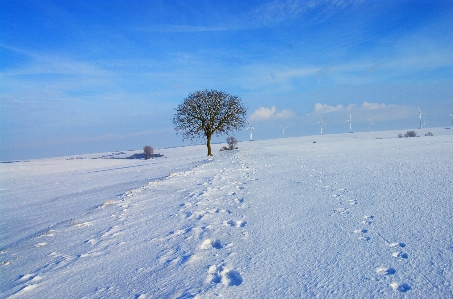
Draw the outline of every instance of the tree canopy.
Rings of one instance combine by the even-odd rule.
[[[177,132],[182,134],[184,139],[206,138],[206,142],[208,150],[208,156],[212,156],[211,146],[210,144],[212,135],[219,135],[243,128],[247,124],[246,117],[247,111],[238,97],[229,94],[222,91],[210,90],[205,90],[192,93],[179,104],[173,119],[173,123]]]

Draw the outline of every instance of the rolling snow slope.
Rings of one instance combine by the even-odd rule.
[[[451,130],[431,129],[434,137],[396,138],[398,132],[380,132],[302,137],[239,143],[239,150],[222,152],[206,159],[204,146],[164,149],[159,152],[167,157],[148,161],[138,160],[46,159],[0,165],[1,182],[1,271],[0,298],[317,298],[453,298],[453,218],[453,139]]]

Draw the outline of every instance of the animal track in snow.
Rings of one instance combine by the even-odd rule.
[[[211,249],[209,248],[221,249],[223,247],[220,241],[221,240],[215,239],[205,239],[207,240],[203,241],[200,247],[202,249]]]
[[[224,225],[227,226],[243,227],[245,226],[247,222],[242,220],[226,220],[228,221],[224,221]]]
[[[358,204],[358,201],[356,200],[348,200],[349,204],[353,205]]]
[[[80,223],[74,224],[74,226],[80,228],[90,226],[91,226],[93,225],[89,222],[83,222],[85,223]]]
[[[208,276],[206,280],[207,283],[221,283],[226,286],[235,286],[240,285],[243,281],[242,277],[238,271],[222,267],[222,266],[216,267],[218,266],[212,265],[211,265],[208,270]]]
[[[408,254],[407,253],[399,252],[396,252],[392,253],[392,256],[396,258],[408,259],[406,258],[408,258]]]
[[[55,236],[55,232],[57,231],[51,229],[49,230],[44,232],[36,236],[35,238],[48,237],[53,237]]]
[[[405,244],[400,242],[397,242],[389,244],[389,246],[394,248],[395,247],[401,247],[403,248],[407,245]]]
[[[366,233],[369,231],[366,229],[356,229],[358,230],[354,230],[354,233],[358,234],[362,233]]]
[[[383,275],[390,275],[396,273],[396,270],[392,268],[384,267],[380,267],[376,269],[376,273]]]
[[[333,210],[341,215],[345,214],[349,214],[349,209],[344,208],[340,207],[342,208],[339,208],[335,210]]]
[[[389,285],[396,291],[403,292],[405,292],[411,289],[411,288],[408,284],[404,283],[400,283],[394,282]]]

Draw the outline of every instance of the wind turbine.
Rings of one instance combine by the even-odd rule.
[[[349,134],[350,133],[352,133],[352,124],[353,120],[352,122],[352,117],[350,113],[350,118],[345,122],[349,122],[350,126]]]
[[[370,122],[369,126],[370,128],[370,132],[372,132],[372,125],[375,124],[371,122],[371,118],[369,121]]]
[[[420,129],[422,129],[422,114],[426,114],[420,110],[420,108],[418,108],[419,110],[419,114],[420,124]]]
[[[285,129],[288,127],[284,127],[280,126],[281,129],[282,127],[282,134],[284,137],[285,131]]]
[[[452,116],[452,128],[453,126],[453,113],[451,113],[450,116]]]
[[[320,116],[320,121],[316,123],[319,124],[320,124],[321,135],[323,135],[323,129],[325,125],[326,127],[326,125],[322,120],[322,116]]]
[[[252,141],[253,140],[252,135],[252,130],[254,130],[254,128],[250,125],[248,128],[248,129],[250,133],[250,141]]]

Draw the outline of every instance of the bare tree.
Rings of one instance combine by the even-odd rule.
[[[211,138],[213,134],[219,135],[227,133],[231,131],[240,129],[246,125],[246,109],[239,98],[228,94],[222,91],[210,90],[205,90],[192,93],[176,108],[176,113],[173,119],[175,130],[182,133],[184,139],[206,138],[206,143],[208,150],[208,156],[212,156],[211,145]]]
[[[153,158],[154,154],[154,149],[150,146],[146,146],[143,148],[145,155],[145,159],[147,160],[151,158]]]

